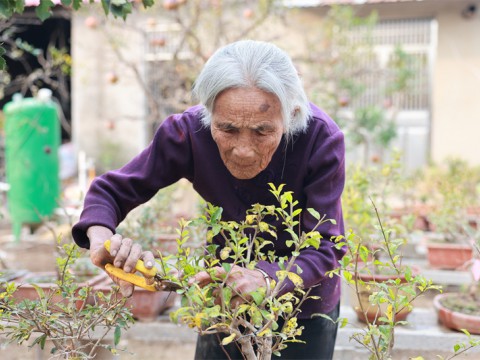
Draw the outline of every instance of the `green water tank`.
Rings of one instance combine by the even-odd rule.
[[[7,194],[9,212],[15,237],[18,242],[22,225],[29,225],[41,223],[42,219],[49,217],[57,207],[60,194],[59,163],[58,151],[61,139],[59,117],[59,108],[52,99],[50,89],[41,89],[36,98],[24,98],[17,93],[12,100],[4,106],[5,126],[5,154],[6,178],[10,188]]]

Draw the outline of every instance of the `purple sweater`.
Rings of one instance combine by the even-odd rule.
[[[336,306],[340,297],[340,279],[335,276],[331,278],[325,276],[326,272],[336,267],[344,252],[333,247],[330,237],[345,233],[340,198],[343,190],[345,177],[344,136],[332,119],[321,110],[312,104],[313,116],[306,132],[295,136],[287,143],[283,138],[267,168],[252,179],[240,180],[233,177],[224,165],[209,129],[203,127],[199,119],[200,106],[194,106],[183,113],[170,116],[161,124],[149,146],[122,168],[104,174],[95,179],[86,196],[80,220],[73,228],[73,237],[79,246],[89,248],[89,241],[85,231],[92,225],[102,225],[114,231],[130,210],[150,199],[159,190],[185,177],[191,182],[194,188],[206,201],[223,208],[222,220],[240,221],[245,219],[246,212],[254,203],[278,205],[270,191],[267,183],[286,184],[284,191],[291,191],[302,209],[312,208],[332,219],[336,219],[336,225],[327,222],[318,229],[323,237],[319,249],[309,248],[303,250],[296,261],[302,270],[301,276],[306,288],[315,286],[310,294],[319,296],[320,300],[307,300],[303,305],[299,318],[309,318],[314,313],[328,313]],[[288,255],[291,250],[284,243],[290,238],[282,229],[281,223],[272,223],[280,230],[274,248],[278,256]],[[275,279],[279,264],[262,261],[257,266]],[[314,226],[315,220],[304,210],[301,227],[307,232]],[[282,293],[293,289],[293,284],[289,283]]]

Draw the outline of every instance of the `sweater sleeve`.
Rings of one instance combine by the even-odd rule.
[[[157,191],[175,182],[184,177],[190,179],[193,169],[191,150],[188,128],[183,117],[189,117],[185,115],[173,115],[166,119],[157,130],[151,143],[138,155],[120,169],[110,171],[96,178],[92,183],[86,195],[83,208],[79,222],[73,226],[72,233],[74,240],[80,247],[89,248],[90,243],[86,233],[89,227],[96,225],[107,227],[115,233],[115,229],[132,209],[145,202],[155,195]]]
[[[326,137],[316,139],[307,166],[307,175],[303,184],[303,190],[306,197],[305,205],[302,214],[302,230],[306,232],[311,231],[318,222],[305,210],[311,207],[321,214],[325,214],[327,219],[334,219],[336,223],[326,222],[317,229],[322,236],[321,242],[318,250],[312,247],[307,248],[302,250],[295,263],[301,269],[298,273],[302,278],[305,288],[318,285],[326,278],[325,273],[337,267],[338,262],[345,253],[345,249],[336,249],[331,238],[344,234],[344,227],[341,200],[345,179],[345,158],[344,135],[338,128]],[[262,261],[256,266],[277,281],[276,271],[280,270],[279,264]],[[291,291],[295,288],[291,281],[287,281],[285,287],[281,290],[280,294]],[[291,271],[295,272],[298,267],[294,266]]]

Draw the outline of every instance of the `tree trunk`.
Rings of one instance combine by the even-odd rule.
[[[253,345],[249,338],[245,337],[246,338],[239,339],[238,342],[240,343],[242,352],[246,360],[258,360],[254,350]]]
[[[261,341],[259,347],[258,356],[258,360],[269,360],[271,359],[272,351],[272,338],[270,337],[263,337]]]

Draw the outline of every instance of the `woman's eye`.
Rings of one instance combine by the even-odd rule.
[[[223,131],[229,134],[232,134],[236,132],[237,130],[236,128],[230,127],[226,127],[228,128],[224,128]]]
[[[267,131],[266,130],[262,128],[263,129],[256,129],[255,131],[256,135],[260,136],[264,136],[267,135]]]

